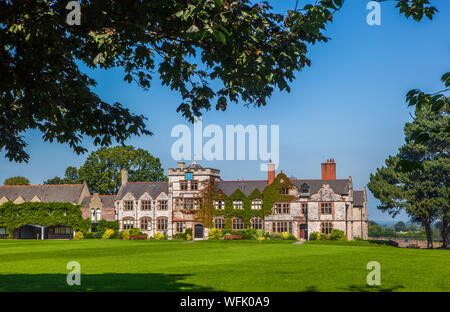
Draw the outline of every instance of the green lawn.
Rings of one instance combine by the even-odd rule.
[[[450,250],[428,250],[404,249],[381,246],[340,246],[307,244],[299,245],[286,241],[259,242],[251,241],[201,241],[193,242],[167,241],[133,241],[111,240],[56,241],[1,240],[0,245],[0,291],[72,291],[77,290],[100,291],[450,291]],[[74,260],[81,264],[81,286],[66,286],[66,264]],[[366,286],[366,276],[369,272],[366,268],[368,261],[378,261],[381,265],[381,286]]]

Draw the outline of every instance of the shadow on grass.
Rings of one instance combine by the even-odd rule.
[[[344,288],[340,288],[344,291],[357,292],[393,292],[405,288],[404,286],[400,285],[389,287],[374,286],[370,286],[366,285],[366,286],[355,285],[351,285]]]
[[[164,274],[160,273],[140,274],[114,273],[104,273],[106,274],[81,275],[81,286],[68,286],[66,280],[67,274],[6,274],[0,275],[0,291],[23,291],[27,292],[32,291],[62,291],[106,291],[130,291],[137,292],[141,291],[164,292],[203,291],[214,291],[213,288],[200,286],[183,281],[191,274]]]

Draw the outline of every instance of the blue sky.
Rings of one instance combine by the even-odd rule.
[[[430,92],[443,89],[440,78],[450,67],[450,1],[436,0],[432,2],[440,11],[433,21],[424,20],[418,23],[401,16],[391,2],[382,3],[381,16],[381,26],[370,26],[366,24],[367,0],[346,0],[342,10],[336,14],[334,22],[328,26],[326,33],[333,40],[310,47],[308,55],[312,62],[311,67],[297,73],[291,92],[275,92],[265,108],[255,108],[232,104],[226,112],[209,111],[203,116],[203,125],[218,124],[224,128],[228,124],[280,125],[280,170],[291,176],[308,179],[320,178],[320,163],[329,158],[334,158],[337,164],[337,178],[352,176],[354,187],[359,190],[368,183],[370,174],[383,164],[388,155],[395,154],[404,141],[403,128],[405,122],[410,121],[410,111],[405,102],[405,94],[409,89],[418,88]],[[188,123],[175,111],[180,102],[180,97],[155,79],[149,92],[144,91],[135,85],[123,81],[123,74],[120,70],[88,71],[99,82],[96,91],[105,101],[121,103],[135,113],[143,114],[148,117],[147,126],[155,135],[142,137],[133,137],[126,143],[145,149],[160,158],[164,169],[176,166],[176,161],[171,158],[170,150],[175,138],[170,137],[172,126]],[[26,134],[27,150],[31,156],[28,164],[11,163],[4,158],[4,151],[0,152],[0,182],[9,176],[24,175],[35,185],[57,175],[63,176],[65,168],[72,165],[81,166],[87,155],[77,156],[68,146],[55,143],[43,143],[40,133],[29,130]],[[260,161],[201,161],[202,166],[222,169],[222,179],[265,179],[267,174],[259,170]],[[376,209],[377,200],[369,193],[368,201],[369,218],[381,222],[390,222],[392,218]],[[294,8],[295,0],[287,1],[270,1],[279,12]],[[95,149],[90,140],[86,138],[85,145],[91,151]],[[304,5],[305,1],[299,0],[299,6]],[[395,219],[406,220],[405,215]]]

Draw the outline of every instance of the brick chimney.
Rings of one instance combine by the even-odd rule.
[[[121,185],[124,186],[127,184],[128,180],[128,173],[127,169],[123,168],[121,171]]]
[[[336,178],[336,164],[334,160],[335,159],[327,159],[326,163],[322,163],[321,166],[322,179],[325,180],[335,180]]]
[[[268,183],[269,185],[272,184],[275,178],[275,165],[273,164],[271,160],[270,159],[270,163],[268,165]]]

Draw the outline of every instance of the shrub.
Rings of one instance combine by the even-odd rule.
[[[84,238],[85,239],[94,239],[95,237],[94,238],[94,233],[90,232],[83,232]]]
[[[185,233],[176,233],[173,237],[173,239],[178,240],[186,240],[187,238],[187,234]]]
[[[98,231],[102,232],[106,232],[106,230],[111,229],[117,232],[118,230],[119,232],[119,222],[117,221],[109,221],[101,220],[98,222],[97,229]]]
[[[282,232],[281,234],[283,239],[285,240],[289,237],[289,233],[285,232]]]
[[[191,235],[187,234],[186,235],[186,240],[191,241],[189,240],[193,240],[192,239]]]
[[[84,236],[82,232],[78,231],[75,233],[75,234],[73,239],[76,240],[80,240],[84,239]]]
[[[192,228],[187,228],[185,231],[186,235],[188,235],[188,234],[192,237],[193,232]]]
[[[290,233],[286,239],[287,240],[292,240],[296,241],[298,239],[293,235],[291,234]]]
[[[209,239],[218,239],[222,238],[223,234],[222,230],[214,228],[211,228],[209,231]]]
[[[130,233],[127,231],[122,231],[120,237],[121,239],[125,240],[129,240],[130,238]]]
[[[102,238],[104,233],[102,232],[95,232],[94,234],[93,232],[94,238],[99,239],[101,239]]]
[[[134,236],[138,235],[143,234],[140,230],[139,228],[133,228],[129,230],[129,234],[133,236]]]
[[[236,234],[228,234],[224,236],[224,240],[242,240],[243,236],[242,238],[242,235]]]
[[[319,234],[319,238],[321,241],[325,241],[329,239],[329,235],[322,233]]]
[[[347,238],[343,230],[333,229],[329,236],[330,241],[331,240],[335,240],[333,241],[340,240],[347,240]]]
[[[156,232],[153,237],[155,240],[162,240],[166,239],[166,236],[163,234],[159,232]]]
[[[312,241],[319,240],[320,238],[320,233],[316,232],[312,232],[310,235],[309,240]]]
[[[273,234],[269,234],[271,235],[269,236],[271,240],[282,240],[283,238],[282,234],[280,233],[271,233]]]
[[[108,239],[112,238],[113,234],[114,236],[115,231],[112,229],[107,229],[102,236],[102,239]]]

